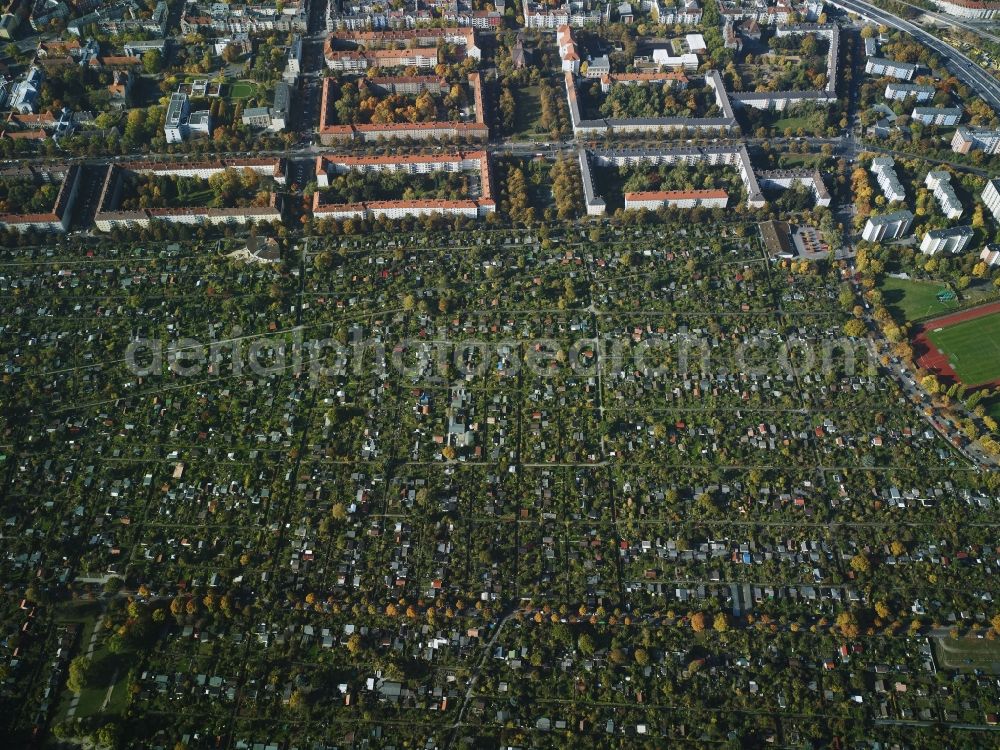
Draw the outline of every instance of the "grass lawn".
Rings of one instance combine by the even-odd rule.
[[[516,133],[528,135],[543,133],[540,122],[541,114],[540,91],[537,85],[512,90],[516,100],[515,119]]]
[[[828,157],[822,154],[802,154],[788,153],[779,155],[780,168],[819,167]]]
[[[942,329],[929,331],[927,336],[935,346],[948,357],[951,364],[962,383],[970,386],[989,382],[1000,378],[1000,314],[993,314],[955,324]]]
[[[196,206],[208,206],[214,198],[214,193],[209,187],[205,189],[189,193],[179,194],[176,200],[176,204],[183,207]]]
[[[996,674],[1000,674],[1000,641],[991,641],[985,638],[981,639],[969,638],[953,639],[949,637],[934,639],[936,657],[941,665],[946,668],[964,671],[970,671],[976,668]]]
[[[783,133],[786,129],[791,128],[793,132],[801,128],[808,133],[818,132],[825,129],[826,125],[825,115],[821,113],[811,113],[806,115],[792,116],[779,119],[772,123],[771,127]]]
[[[257,88],[256,84],[250,82],[240,81],[229,85],[229,99],[246,99],[253,95],[257,92]]]
[[[947,287],[944,283],[936,282],[918,281],[885,277],[881,287],[884,303],[896,317],[908,321],[914,321],[937,315],[945,314],[959,305],[957,301],[942,303],[937,300],[937,295]]]
[[[1000,423],[1000,398],[994,398],[984,403],[987,415],[991,417],[999,423]]]
[[[124,710],[127,700],[127,678],[133,653],[126,651],[113,655],[107,648],[105,643],[99,642],[92,655],[92,667],[94,674],[86,688],[81,691],[75,717],[82,718],[98,714],[112,715],[119,714]],[[73,694],[66,689],[63,698],[67,706]]]

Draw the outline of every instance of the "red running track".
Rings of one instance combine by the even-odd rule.
[[[928,338],[927,333],[940,328],[946,328],[959,323],[1000,312],[1000,301],[943,316],[918,325],[914,330],[912,341],[915,363],[921,368],[933,373],[941,380],[950,383],[960,382],[957,375],[949,363],[947,356],[938,350]],[[1000,380],[993,384],[981,384],[981,386],[1000,384]]]

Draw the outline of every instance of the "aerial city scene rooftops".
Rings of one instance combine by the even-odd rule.
[[[0,22],[0,747],[63,750],[298,750],[732,747],[891,750],[997,747],[1000,725],[1000,2],[959,0],[569,0],[270,0],[9,0]]]

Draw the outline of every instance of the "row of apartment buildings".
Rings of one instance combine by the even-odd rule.
[[[941,170],[931,170],[925,178],[925,186],[929,188],[938,202],[942,212],[948,219],[956,219],[961,217],[963,213],[963,207],[951,184],[951,173]]]
[[[713,90],[720,116],[699,118],[693,117],[634,118],[623,119],[603,118],[595,120],[584,120],[581,115],[576,78],[572,72],[565,72],[564,77],[571,125],[575,136],[588,136],[606,133],[621,133],[694,132],[713,134],[727,134],[738,129],[734,113],[720,75],[717,71],[707,71],[704,77],[706,85]]]
[[[734,146],[715,146],[656,149],[625,149],[588,151],[582,148],[578,149],[577,154],[580,168],[585,206],[589,216],[603,215],[606,211],[606,203],[603,198],[596,194],[590,164],[599,167],[617,167],[641,165],[704,164],[711,166],[730,166],[736,169],[747,192],[747,205],[752,208],[762,208],[766,202],[744,145]],[[660,205],[683,205],[679,202],[674,204],[664,203]],[[721,196],[716,196],[713,200],[718,201]],[[697,205],[714,205],[701,203]]]
[[[81,170],[78,165],[64,166],[53,165],[37,169],[29,167],[25,168],[18,167],[4,172],[0,177],[29,179],[36,183],[61,181],[61,185],[51,210],[44,213],[0,214],[0,229],[17,231],[23,233],[31,230],[47,232],[64,232],[68,231],[79,190],[81,179]]]
[[[965,154],[975,151],[982,151],[988,155],[1000,154],[1000,130],[981,128],[958,127],[951,142],[951,148],[953,152]]]
[[[1000,2],[985,0],[933,0],[934,4],[943,12],[957,17],[976,20],[986,20],[1000,18]]]
[[[442,22],[450,26],[467,27],[483,30],[494,30],[501,27],[505,6],[503,0],[496,1],[494,9],[475,9],[465,0],[417,0],[402,7],[394,6],[372,0],[343,0],[327,4],[326,25],[327,31],[344,30],[388,30],[413,29],[419,26],[428,26]]]
[[[217,2],[187,2],[180,20],[180,29],[183,34],[204,33],[212,32],[229,35],[240,34],[256,34],[273,31],[284,32],[306,32],[308,23],[308,0],[287,0],[281,3],[248,3],[244,4]]]
[[[436,155],[362,156],[339,156],[330,155],[317,157],[315,171],[318,190],[314,193],[312,210],[314,218],[353,219],[375,219],[383,217],[391,219],[434,214],[459,215],[471,218],[481,218],[496,211],[491,163],[487,151]],[[409,174],[428,174],[441,171],[470,173],[479,175],[478,195],[458,200],[419,199],[415,200],[392,200],[357,203],[328,203],[323,188],[328,187],[331,176],[355,172],[369,173],[398,172]]]
[[[147,227],[154,221],[185,224],[245,224],[251,222],[280,222],[282,217],[280,201],[276,193],[271,193],[268,206],[232,207],[172,207],[120,210],[126,178],[129,173],[197,178],[206,180],[216,174],[229,169],[243,170],[248,169],[271,179],[278,184],[285,184],[285,164],[281,158],[249,158],[191,162],[125,162],[111,165],[107,168],[94,219],[95,226],[104,232],[117,228]]]
[[[656,210],[664,207],[687,208],[703,207],[710,208],[726,208],[729,197],[725,190],[717,189],[698,189],[694,190],[654,191],[626,192],[624,196],[625,210]]]
[[[344,125],[337,123],[333,103],[333,93],[337,82],[329,78],[324,80],[320,108],[320,122],[318,130],[320,141],[325,145],[351,140],[370,142],[385,139],[419,140],[461,138],[475,140],[483,140],[489,138],[489,129],[485,122],[483,95],[481,77],[477,71],[468,75],[468,83],[472,93],[473,118],[468,121],[436,121],[419,123],[355,124]],[[433,90],[440,85],[438,78],[430,76],[413,76],[415,77],[384,78],[376,79],[384,82],[398,80],[405,81],[407,93],[413,94],[425,90]]]

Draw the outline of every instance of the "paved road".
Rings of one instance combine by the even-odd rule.
[[[896,0],[896,2],[909,7],[921,13],[927,18],[931,18],[942,24],[956,28],[960,28],[988,39],[992,41],[1000,43],[1000,37],[989,32],[989,26],[980,21],[986,28],[973,22],[967,22],[963,19],[943,13],[931,11],[909,2],[905,0]]]
[[[830,0],[830,5],[845,11],[860,15],[874,22],[908,33],[920,42],[948,60],[948,67],[960,79],[976,91],[996,112],[1000,112],[1000,82],[963,54],[915,24],[900,18],[875,6],[860,0]]]

